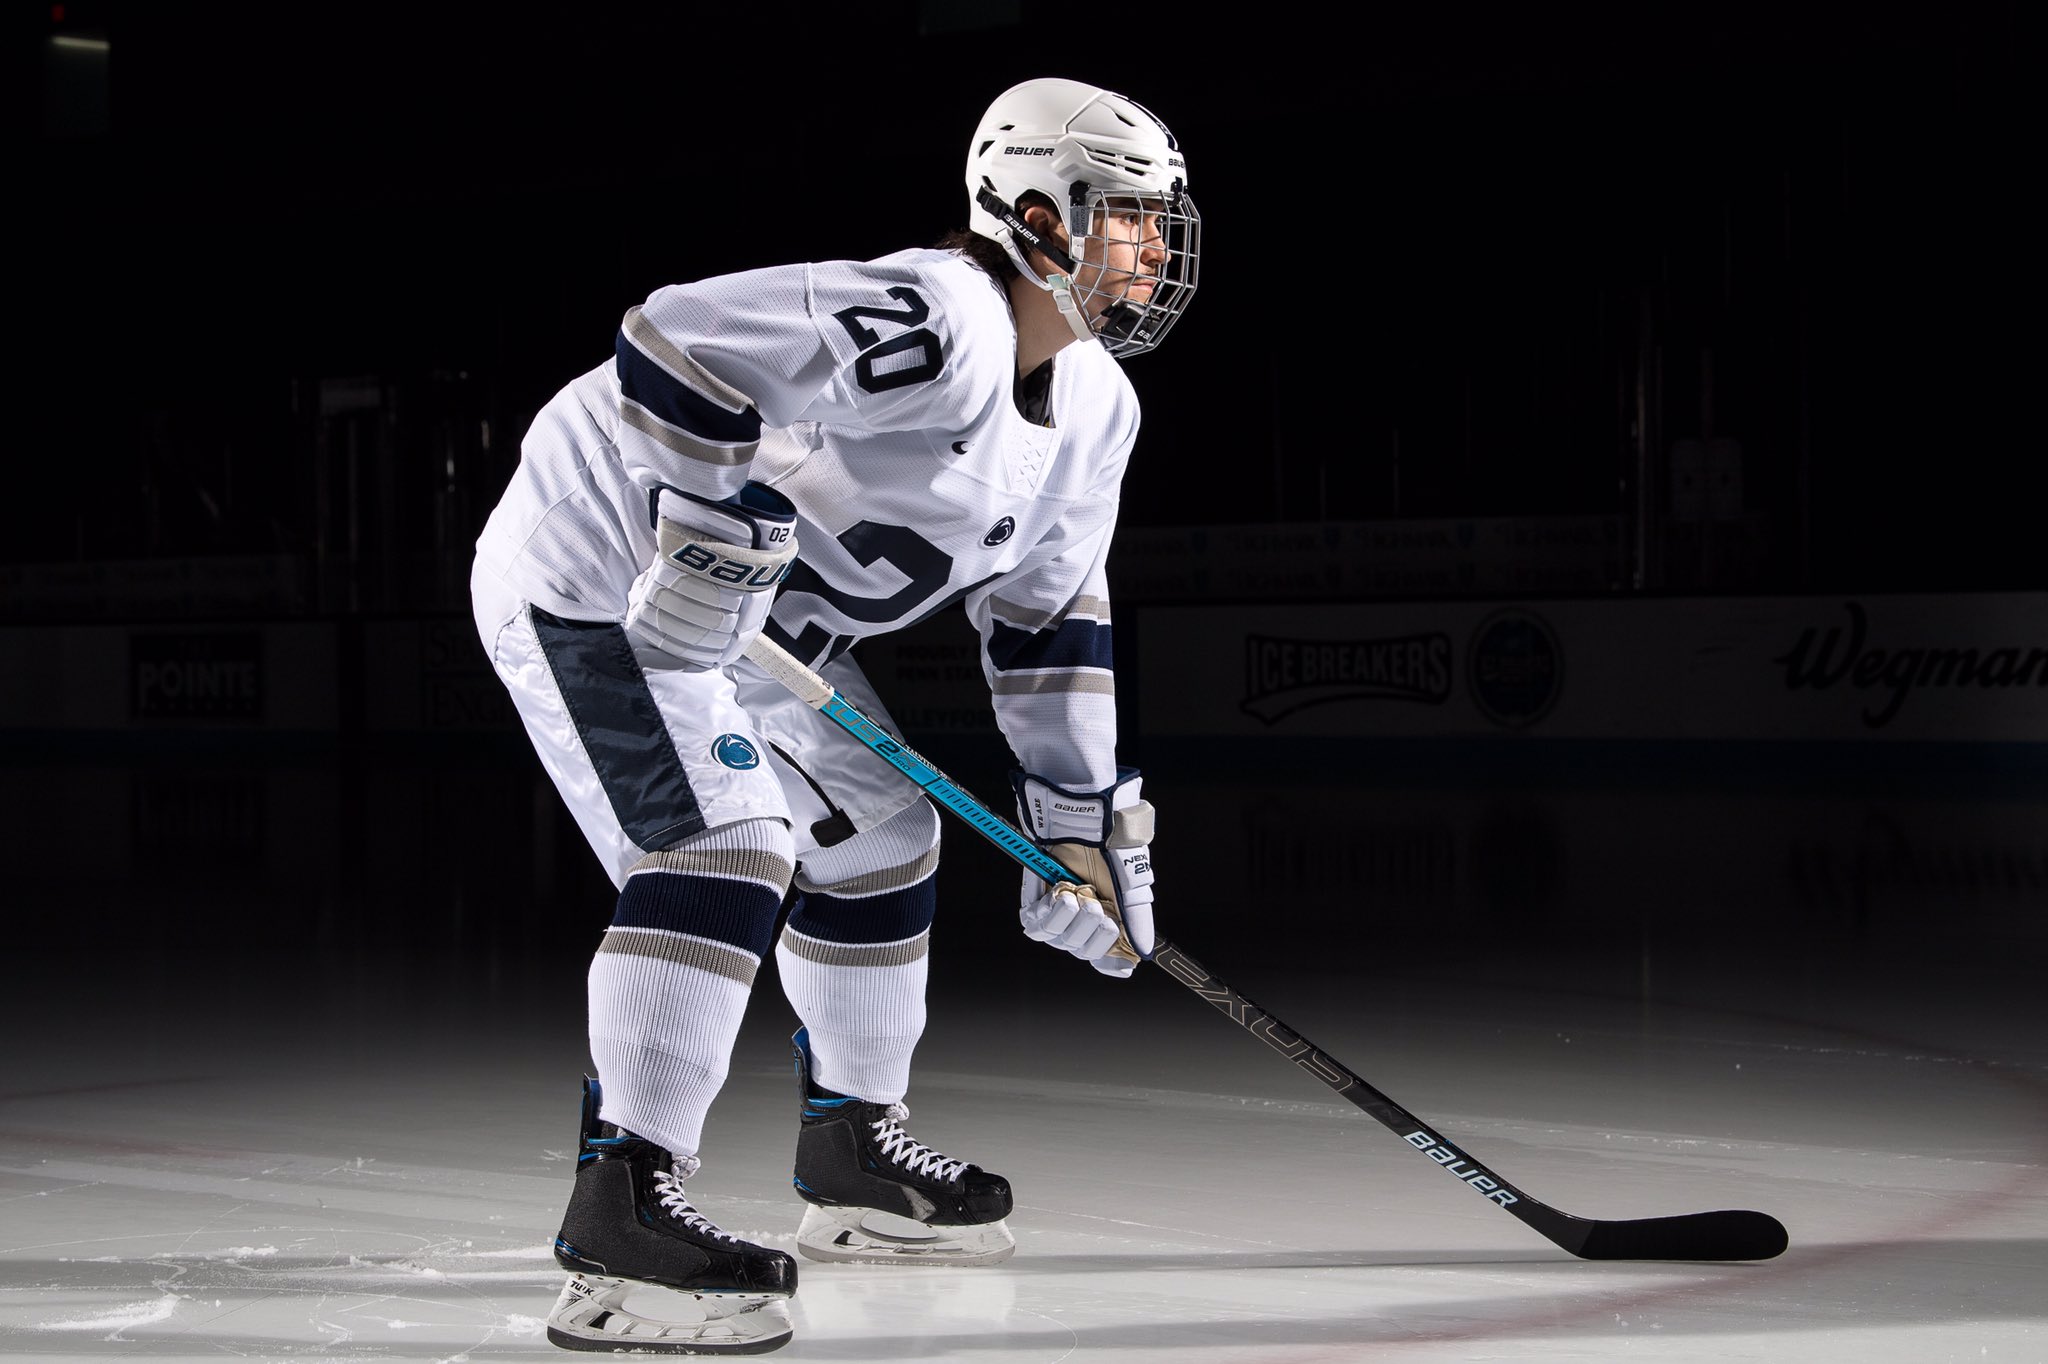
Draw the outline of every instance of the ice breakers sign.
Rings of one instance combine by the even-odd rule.
[[[1376,639],[1352,640],[1292,639],[1250,635],[1246,639],[1246,687],[1241,709],[1269,724],[1305,707],[1342,700],[1380,698],[1442,705],[1450,696],[1453,652],[1450,637],[1440,631]]]
[[[1771,661],[1784,667],[1786,690],[1797,691],[1808,686],[1823,692],[1843,683],[1860,691],[1880,688],[1884,695],[1861,715],[1866,729],[1881,729],[1897,715],[1910,692],[1921,688],[2007,688],[2048,686],[2048,642],[2017,642],[1985,648],[1918,643],[1871,648],[1868,644],[1868,616],[1861,603],[1844,602],[1848,627],[1807,627],[1790,650]]]

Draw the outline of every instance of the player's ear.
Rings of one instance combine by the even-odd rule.
[[[1068,236],[1064,223],[1055,208],[1040,195],[1027,195],[1022,206],[1022,216],[1029,227],[1041,237],[1051,242],[1063,250],[1068,250]]]

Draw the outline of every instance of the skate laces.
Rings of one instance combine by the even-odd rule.
[[[673,1171],[657,1171],[652,1175],[658,1202],[686,1227],[700,1234],[735,1242],[740,1239],[716,1226],[692,1205],[684,1192],[683,1181],[695,1174],[702,1164],[696,1156],[676,1157]]]
[[[914,1140],[900,1125],[909,1117],[906,1105],[898,1103],[887,1107],[884,1117],[875,1120],[870,1124],[884,1153],[913,1172],[949,1182],[957,1178],[969,1162],[948,1157]]]

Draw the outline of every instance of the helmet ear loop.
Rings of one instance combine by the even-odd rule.
[[[1032,229],[1018,213],[985,183],[977,195],[977,203],[1006,227],[1015,242],[1044,255],[1058,267],[1060,272],[1038,279],[1021,258],[1028,253],[1015,253],[1026,276],[1032,278],[1052,294],[1057,308],[1079,341],[1094,340],[1094,332],[1085,310],[1073,296],[1073,276],[1076,270],[1075,260],[1055,242]]]
[[[985,184],[977,194],[978,205],[1004,225],[1015,239],[1027,248],[1044,254],[1070,276],[1076,267],[1073,259],[1055,242],[1033,230],[1018,212]]]

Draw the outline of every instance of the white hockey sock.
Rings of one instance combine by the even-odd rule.
[[[696,1154],[706,1113],[727,1075],[731,1052],[753,982],[792,874],[795,848],[788,828],[778,819],[752,819],[710,830],[644,858],[629,872],[610,926],[595,955],[588,977],[590,1050],[602,1086],[602,1118],[665,1147],[679,1157]]]
[[[786,996],[808,1031],[816,1081],[828,1089],[874,1103],[900,1102],[908,1087],[910,1060],[925,1026],[929,933],[934,915],[939,820],[930,803],[921,800],[881,825],[806,858],[795,879],[801,895],[776,946],[777,966]]]

